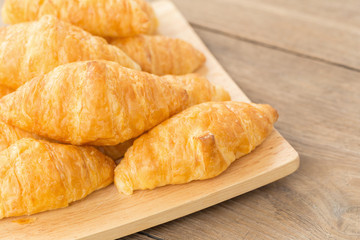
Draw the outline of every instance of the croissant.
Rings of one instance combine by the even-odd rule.
[[[11,24],[35,20],[40,18],[45,15],[53,15],[60,19],[71,23],[82,28],[91,33],[99,36],[118,37],[133,36],[142,33],[151,34],[156,30],[158,23],[154,12],[150,4],[143,0],[114,0],[110,1],[106,0],[88,0],[84,1],[72,0],[44,0],[40,1],[30,0],[6,0],[3,7],[2,12],[3,22]]]
[[[185,75],[179,76],[167,75],[162,77],[170,82],[177,83],[183,86],[186,90],[189,96],[188,107],[194,105],[204,102],[213,101],[227,101],[231,99],[227,91],[220,87],[212,85],[206,78],[201,76],[197,74],[189,74]],[[116,160],[122,157],[130,146],[132,146],[135,139],[132,139],[114,146],[102,146],[98,147],[99,150],[113,159]]]
[[[123,52],[118,48],[107,43],[105,39],[95,37],[83,30],[68,23],[59,20],[52,16],[44,16],[38,21],[18,24],[6,27],[0,28],[0,43],[1,47],[0,56],[0,84],[15,89],[34,77],[48,72],[58,66],[66,63],[85,60],[103,59],[117,62],[123,66],[136,69],[141,68]]]
[[[0,86],[0,98],[1,98],[6,95],[14,91],[14,90],[5,86],[1,85]]]
[[[129,194],[138,189],[151,189],[169,184],[181,184],[196,180],[208,179],[216,176],[223,172],[236,159],[250,152],[257,146],[269,135],[273,128],[273,124],[278,118],[277,112],[269,105],[243,103],[239,102],[209,102],[193,106],[165,121],[137,139],[126,153],[124,158],[115,169],[115,185],[120,192]]]
[[[161,78],[166,79],[166,80],[175,84],[179,84],[185,88],[189,96],[188,107],[194,105],[204,102],[213,101],[227,101],[231,99],[227,91],[220,87],[212,85],[206,78],[201,76],[197,74],[186,74],[188,75],[179,76],[167,75]],[[135,139],[132,139],[114,146],[100,146],[99,150],[113,159],[116,160],[122,157],[130,146],[132,145]]]
[[[114,162],[92,147],[80,147],[46,142],[29,138],[25,138],[16,142],[8,148],[0,152],[0,219],[5,217],[27,215],[58,208],[66,207],[69,203],[83,198],[95,190],[102,188],[112,183],[113,179]]]
[[[186,107],[189,100],[186,90],[178,84],[173,84],[154,75],[125,68],[114,62],[104,61],[92,61],[78,62],[62,65],[45,75],[41,75],[28,82],[12,93],[0,99],[0,116],[6,123],[47,138],[78,145],[82,144],[97,145],[115,145],[138,136]]]
[[[142,67],[143,71],[144,71],[158,75],[172,74],[179,75],[190,73],[198,69],[205,61],[205,56],[188,43],[179,39],[175,39],[163,36],[159,36],[139,35],[139,36],[124,38],[119,38],[111,40],[110,43],[120,48]]]

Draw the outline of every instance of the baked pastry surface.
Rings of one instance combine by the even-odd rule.
[[[243,103],[239,102],[209,102],[193,106],[165,121],[137,139],[126,153],[124,158],[115,169],[115,184],[119,191],[126,194],[130,194],[136,189],[149,189],[170,184],[181,184],[196,180],[208,179],[218,175],[228,168],[231,163],[240,157],[251,152],[257,146],[272,132],[274,122],[278,119],[277,111],[268,105]]]
[[[0,28],[0,84],[15,89],[38,75],[45,74],[60,65],[76,61],[93,60],[102,59],[116,62],[123,66],[135,69],[141,69],[138,65],[120,49],[107,43],[105,39],[93,36],[89,33],[75,26],[57,19],[53,16],[44,16],[38,21],[23,23]]]
[[[0,99],[0,116],[6,123],[37,135],[63,142],[79,145],[83,144],[96,145],[115,145],[138,136],[188,106],[189,96],[185,89],[178,84],[172,83],[154,75],[122,67],[113,61],[94,61],[76,62],[59,66],[47,74],[39,76],[28,82],[12,93]]]
[[[168,74],[177,75],[181,75],[191,73],[198,69],[206,60],[204,55],[190,44],[182,40],[158,35],[139,35],[134,37],[122,38],[113,39],[110,43],[120,48],[142,67],[143,71],[144,71],[158,75],[164,75]]]
[[[6,0],[3,6],[2,13],[2,18],[5,23],[12,24],[29,21],[36,20],[45,15],[53,15],[60,19],[71,23],[82,28],[87,31],[93,34],[106,37],[117,37],[132,36],[143,33],[151,34],[157,29],[158,22],[154,12],[150,4],[143,0],[81,0],[83,1],[75,0]]]
[[[201,103],[211,101],[227,101],[231,100],[231,99],[227,91],[220,87],[212,85],[206,78],[201,76],[197,74],[188,74],[186,75],[177,76],[169,75],[163,76],[163,80],[164,79],[175,84],[179,84],[185,88],[188,94],[189,98],[187,106],[188,107]],[[114,146],[99,146],[99,150],[101,151],[115,160],[121,158],[132,144],[135,139],[132,139]]]
[[[72,202],[83,198],[95,190],[105,187],[113,182],[113,178],[114,162],[93,147],[80,147],[46,142],[29,138],[25,138],[16,142],[8,148],[0,152],[0,219],[5,217],[27,215],[58,208],[66,207]]]
[[[161,78],[174,84],[179,84],[186,89],[189,96],[189,102],[188,106],[191,106],[205,102],[214,101],[227,101],[231,100],[229,93],[221,87],[211,84],[208,79],[200,75],[195,73],[183,75],[175,76],[177,75],[166,75]]]
[[[16,127],[14,127],[1,121],[0,122],[0,151],[4,150],[17,141],[24,138],[32,138],[42,140],[47,140],[36,135],[22,130]],[[96,148],[100,151],[114,160],[117,160],[123,156],[127,150],[132,144],[135,139],[131,139],[129,140],[124,142],[117,145],[111,146],[97,146]]]

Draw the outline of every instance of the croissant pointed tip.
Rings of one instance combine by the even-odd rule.
[[[231,97],[229,93],[223,88],[219,86],[215,86],[215,90],[214,99],[211,100],[216,101],[230,101],[231,99]]]
[[[115,174],[114,183],[118,191],[118,192],[122,193],[126,195],[132,195],[133,193],[132,183],[127,176],[125,176],[124,172],[120,172],[123,170],[119,167],[122,165],[119,165],[115,170]]]
[[[263,108],[264,111],[266,116],[270,121],[273,124],[278,120],[279,116],[279,115],[276,109],[275,109],[271,106],[267,104],[262,104]]]

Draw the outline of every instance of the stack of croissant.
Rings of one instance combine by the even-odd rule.
[[[0,95],[0,218],[30,214],[62,207],[114,182],[120,193],[131,194],[134,190],[149,189],[170,184],[180,184],[215,177],[224,171],[236,159],[250,152],[269,135],[278,116],[276,111],[268,105],[230,101],[230,96],[223,88],[212,85],[206,78],[193,73],[206,62],[203,54],[184,41],[154,34],[158,25],[158,21],[150,4],[143,0],[104,0],[100,1],[54,0],[6,0],[2,10],[2,17],[5,23],[13,24],[0,29]],[[125,155],[117,166],[115,161]]]

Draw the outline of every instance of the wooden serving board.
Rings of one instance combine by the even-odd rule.
[[[274,131],[263,144],[250,154],[234,162],[229,169],[219,176],[209,180],[191,182],[187,184],[162,187],[151,191],[136,191],[132,196],[126,196],[118,193],[114,185],[98,191],[79,201],[72,204],[66,208],[45,212],[27,217],[7,218],[0,221],[0,239],[115,239],[192,213],[260,187],[290,174],[298,168],[299,162],[299,155],[278,132]],[[205,75],[214,83],[222,86],[230,92],[233,100],[244,101],[250,101],[223,69],[195,33],[187,22],[171,2],[163,0],[152,3],[160,21],[159,34],[181,38],[191,43],[208,57],[206,65],[197,72]]]

